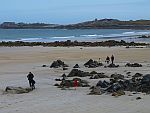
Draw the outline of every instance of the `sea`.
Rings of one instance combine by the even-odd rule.
[[[64,29],[0,29],[0,42],[4,41],[8,42],[9,41],[16,42],[14,41],[32,42],[47,42],[64,41],[68,40],[75,41],[99,41],[114,40],[121,41],[119,40],[124,40],[128,42],[142,42],[146,43],[146,42],[150,43],[150,38],[138,38],[139,36],[144,35],[150,35],[150,30],[140,30],[122,29],[70,29],[72,30]]]

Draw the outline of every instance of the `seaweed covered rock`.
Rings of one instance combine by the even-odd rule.
[[[86,67],[91,68],[95,68],[100,66],[104,66],[103,65],[102,63],[98,63],[98,62],[91,59],[83,65]]]
[[[28,93],[34,89],[31,88],[27,88],[17,87],[11,86],[7,86],[5,90],[5,93],[17,94]]]
[[[67,77],[73,77],[77,76],[78,77],[83,77],[90,76],[92,75],[88,72],[86,72],[76,69],[72,69],[70,73],[69,73]]]
[[[65,67],[69,67],[69,66],[60,60],[56,60],[58,61],[53,61],[53,62],[50,67],[50,68],[54,68]]]
[[[128,63],[124,66],[129,67],[142,67],[142,65],[138,63],[132,63],[134,64]]]

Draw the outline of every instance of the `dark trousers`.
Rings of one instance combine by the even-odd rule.
[[[29,84],[32,89],[35,89],[35,84],[34,86],[35,82],[34,80],[29,80]]]

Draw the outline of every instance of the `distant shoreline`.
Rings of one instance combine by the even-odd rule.
[[[83,22],[75,24],[62,25],[58,24],[54,24],[38,23],[25,23],[21,22],[23,23],[7,22],[3,22],[1,25],[0,23],[0,28],[3,29],[126,29],[143,30],[150,30],[150,20],[137,20],[123,21],[115,19],[100,19],[102,20],[95,19],[95,20]]]

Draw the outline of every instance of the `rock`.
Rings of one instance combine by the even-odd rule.
[[[59,86],[59,84],[57,83],[55,84],[53,85],[55,86]]]
[[[119,74],[115,73],[116,74],[112,74],[111,77],[111,78],[118,79],[124,79],[124,75]]]
[[[136,74],[131,77],[135,77],[134,78],[142,77],[143,74],[139,73],[136,73]]]
[[[92,95],[101,95],[102,93],[101,88],[98,86],[94,86],[89,94]]]
[[[118,90],[117,92],[113,92],[112,95],[112,96],[116,96],[116,97],[120,96],[125,95],[125,92],[122,90]]]
[[[96,73],[98,74],[93,74],[90,78],[90,79],[94,79],[105,78],[110,78],[103,73]]]
[[[143,99],[141,97],[137,97],[136,100]]]
[[[98,62],[91,59],[83,65],[86,67],[91,68],[95,68],[100,66],[104,66],[103,65],[102,63],[98,63]]]
[[[92,75],[88,72],[84,72],[80,70],[76,69],[72,69],[72,70],[68,75],[67,77],[76,77],[74,76],[83,77],[90,76]]]
[[[132,63],[134,64],[128,63],[124,66],[129,67],[142,67],[142,65],[137,63]]]
[[[91,74],[97,74],[97,72],[96,71],[92,71],[92,72],[89,73]]]
[[[77,64],[72,68],[80,68],[78,64]]]
[[[142,79],[142,83],[145,83],[150,84],[150,74],[145,74],[147,75],[144,75]]]
[[[7,86],[5,90],[6,93],[17,94],[28,93],[33,90],[31,89],[33,88],[25,88],[19,87]]]
[[[54,68],[65,67],[69,67],[69,66],[60,60],[56,60],[58,61],[53,61],[53,62],[50,67],[50,68]]]
[[[96,86],[100,86],[102,88],[106,88],[111,84],[109,83],[104,80],[102,83],[101,79],[96,85]]]
[[[107,67],[111,68],[115,68],[119,67],[119,65],[111,64],[110,63]]]
[[[64,73],[61,77],[66,78],[68,76]]]
[[[46,65],[42,65],[42,67],[49,67]]]
[[[125,73],[128,75],[129,75],[132,73],[130,72]]]
[[[55,81],[61,81],[61,79],[57,79],[56,77]]]
[[[83,80],[79,78],[73,78],[73,80],[64,80],[60,83],[60,87],[74,87],[74,80],[77,80],[78,82],[78,87],[90,87],[90,86],[86,80]]]

